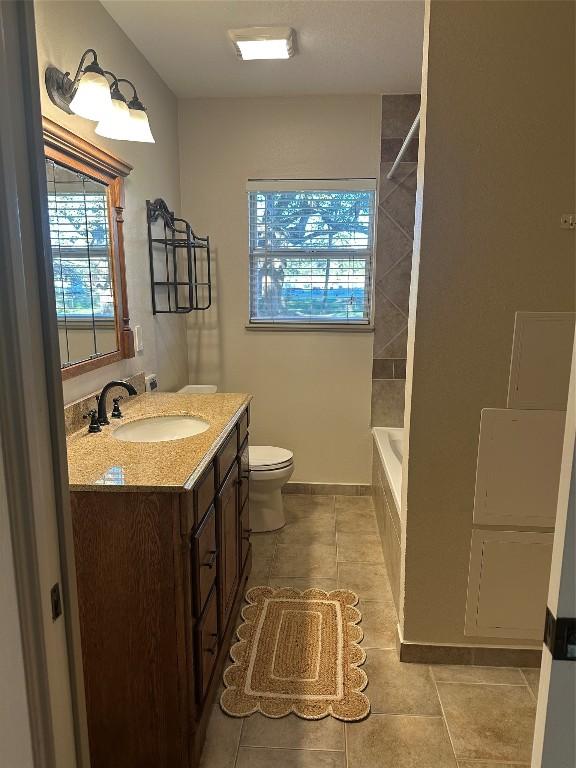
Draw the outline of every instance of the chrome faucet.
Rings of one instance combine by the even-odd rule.
[[[110,389],[117,387],[121,387],[125,389],[131,397],[137,395],[136,389],[130,384],[126,382],[113,380],[105,385],[97,399],[98,401],[98,409],[97,420],[100,425],[106,425],[110,423],[107,414],[107,409],[106,405],[107,395]]]

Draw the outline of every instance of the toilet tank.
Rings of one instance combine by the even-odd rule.
[[[187,385],[182,388],[177,392],[187,394],[211,394],[217,392],[217,385],[206,384],[208,385]]]

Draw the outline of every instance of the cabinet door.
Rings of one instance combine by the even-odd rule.
[[[193,555],[192,584],[194,613],[197,617],[201,614],[216,577],[216,563],[217,557],[215,511],[212,506],[198,529],[193,535]]]
[[[553,538],[553,534],[545,533],[484,530],[474,530],[472,537],[465,634],[486,637],[518,638],[526,641],[541,640],[543,635]]]
[[[249,481],[250,473],[248,443],[248,438],[247,436],[240,449],[239,456],[239,463],[240,475],[239,480],[240,510],[242,510],[248,500],[249,492]]]
[[[239,565],[240,575],[243,571],[250,546],[250,536],[251,532],[249,510],[249,504],[246,504],[242,511],[240,519],[240,534],[241,538],[240,545],[240,560]]]
[[[196,631],[196,645],[195,660],[198,703],[202,704],[206,695],[218,655],[218,620],[216,590],[213,589],[208,599],[204,613],[198,623]]]
[[[218,531],[219,544],[218,569],[220,596],[220,633],[224,634],[233,603],[238,582],[239,533],[238,484],[238,465],[235,461],[217,497]]]

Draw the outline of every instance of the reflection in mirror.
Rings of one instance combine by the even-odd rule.
[[[114,352],[119,348],[115,313],[114,286],[109,219],[109,202],[108,187],[84,174],[58,164],[50,159],[46,159],[49,219],[61,360],[62,368]]]

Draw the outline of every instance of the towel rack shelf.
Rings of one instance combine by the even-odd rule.
[[[211,306],[212,294],[211,261],[209,237],[201,237],[195,234],[190,224],[184,219],[175,216],[163,199],[158,198],[153,201],[146,200],[147,213],[149,256],[153,314],[175,314],[206,310]]]

